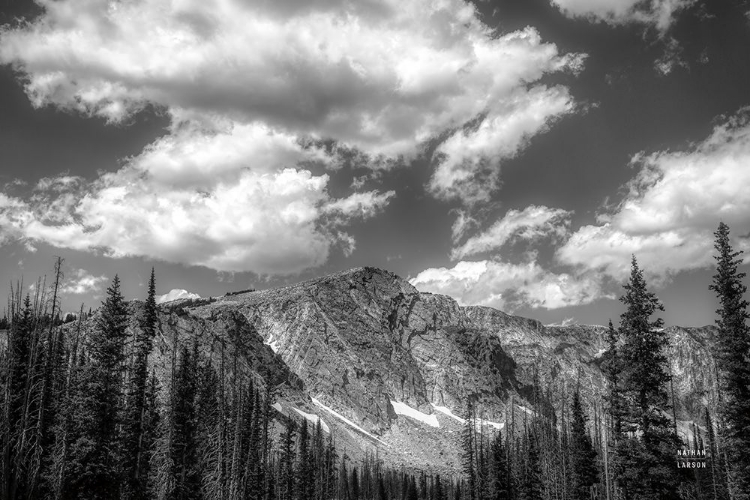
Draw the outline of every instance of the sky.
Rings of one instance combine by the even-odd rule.
[[[116,273],[126,298],[144,298],[151,267],[156,269],[158,294],[181,288],[205,297],[251,288],[272,288],[360,266],[375,266],[393,271],[423,291],[451,295],[463,305],[485,305],[552,324],[604,324],[624,311],[619,298],[634,255],[663,304],[666,324],[711,325],[718,303],[708,288],[713,275],[713,233],[721,220],[730,226],[733,248],[745,251],[742,271],[750,266],[750,0],[511,0],[466,2],[462,0],[172,0],[103,1],[99,0],[0,0],[0,283],[32,285],[40,276],[51,276],[56,255],[64,258],[63,310],[97,307]]]

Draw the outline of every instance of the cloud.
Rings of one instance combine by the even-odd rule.
[[[436,196],[447,199],[459,198],[468,205],[484,201],[499,184],[499,162],[518,154],[533,136],[544,131],[554,120],[573,111],[575,105],[564,86],[547,87],[537,82],[547,73],[580,70],[584,56],[558,53],[556,45],[544,42],[532,27],[499,36],[481,22],[473,4],[458,0],[416,0],[406,3],[391,0],[347,2],[337,0],[262,2],[188,0],[168,4],[155,0],[119,3],[86,0],[42,1],[45,14],[32,23],[0,33],[0,62],[11,63],[24,74],[27,95],[35,106],[53,105],[121,124],[150,104],[164,111],[173,120],[169,136],[154,145],[164,156],[153,158],[162,165],[153,179],[183,177],[185,184],[226,172],[213,163],[226,151],[227,163],[237,163],[241,157],[251,170],[291,167],[305,153],[333,165],[341,152],[354,150],[373,168],[415,158],[436,136],[446,140],[437,149],[437,169],[429,187]],[[208,138],[208,143],[182,141],[180,129],[185,123],[224,134]],[[321,151],[300,151],[296,144],[315,144],[333,140],[332,158],[323,158]],[[252,137],[250,142],[233,141],[234,134]],[[231,144],[224,150],[218,136]]]
[[[379,193],[374,191],[355,193],[346,198],[338,199],[329,203],[325,207],[325,211],[337,215],[350,218],[358,217],[365,218],[371,218],[384,208],[395,195],[395,191],[391,190],[384,193]]]
[[[653,26],[662,33],[666,32],[674,20],[675,15],[681,10],[695,3],[696,0],[551,0],[552,4],[556,6],[566,15],[570,17],[583,17],[612,24],[639,23]]]
[[[460,199],[466,206],[489,201],[492,193],[498,189],[500,181],[500,166],[503,161],[514,157],[524,149],[530,138],[546,130],[554,120],[572,112],[575,108],[573,101],[566,88],[537,86],[530,89],[516,89],[480,117],[478,124],[462,128],[440,144],[435,153],[438,158],[438,165],[429,183],[429,188],[437,197],[445,199]]]
[[[472,262],[461,261],[452,268],[433,268],[423,271],[409,282],[421,291],[448,295],[456,299],[461,305],[486,305],[510,312],[520,307],[553,309],[570,306],[587,304],[605,296],[610,297],[602,289],[601,281],[594,274],[573,275],[566,273],[553,273],[545,270],[534,261],[518,264],[489,260]]]
[[[480,253],[484,253],[499,249],[513,240],[519,240],[532,241],[547,237],[557,240],[564,237],[569,231],[571,212],[560,209],[554,209],[543,206],[530,205],[521,211],[517,210],[509,210],[504,217],[496,222],[485,231],[468,239],[464,244],[453,249],[451,253],[451,259],[456,260]]]
[[[66,278],[60,290],[61,294],[69,294],[78,295],[97,292],[101,291],[103,284],[109,279],[105,276],[95,276],[83,269],[77,269],[72,272],[72,277],[66,277]]]
[[[715,127],[710,136],[684,151],[662,151],[648,155],[640,154],[633,157],[633,164],[639,167],[638,173],[626,186],[628,193],[616,208],[599,216],[599,224],[582,226],[556,253],[559,262],[589,270],[596,270],[618,279],[627,277],[630,255],[635,254],[642,268],[654,278],[663,281],[682,271],[713,266],[713,233],[721,220],[729,225],[735,238],[734,247],[750,251],[748,239],[736,237],[750,233],[750,193],[746,188],[750,181],[750,108],[745,108]],[[750,255],[744,255],[747,262]]]
[[[157,304],[160,304],[177,300],[190,299],[201,299],[200,295],[188,291],[183,289],[173,289],[166,294],[156,296],[155,300]]]
[[[12,199],[0,209],[0,218],[8,221],[0,232],[6,239],[16,236],[32,241],[78,250],[95,250],[112,257],[141,256],[190,265],[203,266],[220,271],[251,271],[261,274],[291,274],[323,263],[337,238],[333,232],[322,225],[321,219],[325,214],[324,205],[331,200],[326,191],[327,175],[314,176],[310,171],[289,168],[273,173],[260,173],[247,170],[240,173],[235,181],[201,189],[171,187],[165,190],[138,166],[137,158],[134,163],[114,173],[104,175],[77,195],[66,211],[57,213],[54,221],[45,220],[46,206]]]

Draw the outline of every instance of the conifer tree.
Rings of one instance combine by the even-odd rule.
[[[521,486],[519,489],[519,500],[542,500],[543,496],[543,485],[540,454],[537,431],[534,429],[535,425],[532,425],[532,429],[526,436],[526,463],[522,478]]]
[[[121,294],[119,277],[116,275],[107,291],[107,295],[88,343],[89,362],[83,369],[81,375],[81,391],[77,394],[78,400],[74,404],[76,412],[73,418],[76,423],[76,440],[71,447],[71,466],[70,475],[72,483],[67,493],[75,493],[71,498],[90,499],[105,499],[114,498],[118,495],[120,486],[118,470],[119,462],[117,440],[122,387],[121,379],[128,314],[125,302]]]
[[[491,493],[491,500],[511,500],[511,490],[510,473],[507,458],[507,453],[503,444],[502,433],[498,432],[493,440],[491,449],[492,457],[492,464],[491,485],[490,489]]]
[[[191,500],[201,498],[201,490],[197,438],[196,408],[195,403],[197,389],[196,384],[196,367],[197,347],[191,352],[187,347],[183,347],[180,358],[179,366],[176,375],[173,406],[171,416],[172,438],[169,451],[172,468],[170,472],[172,489],[169,493],[170,500]]]
[[[588,500],[590,496],[590,488],[597,480],[596,453],[586,428],[587,418],[583,411],[578,390],[573,394],[572,412],[571,441],[572,491],[574,500]]]
[[[13,499],[25,489],[25,484],[20,445],[22,435],[24,431],[24,411],[26,406],[28,381],[30,376],[29,369],[32,350],[32,339],[34,324],[33,312],[30,296],[27,292],[21,311],[13,313],[8,343],[7,376],[5,411],[6,426],[3,430],[3,497]]]
[[[310,451],[310,442],[308,422],[305,418],[300,427],[298,443],[298,461],[297,468],[298,488],[297,500],[312,500],[315,485],[314,472],[312,468],[313,462]],[[353,471],[353,476],[356,476],[356,467]]]
[[[631,442],[617,449],[627,469],[624,479],[626,492],[635,499],[664,499],[677,498],[678,481],[674,471],[673,455],[679,443],[669,418],[665,413],[669,408],[667,385],[670,380],[668,363],[665,352],[668,342],[661,318],[651,321],[652,314],[665,310],[656,295],[648,290],[642,271],[633,256],[629,282],[624,285],[625,293],[620,299],[626,306],[626,311],[621,315],[620,332],[624,340],[622,348],[623,377],[623,390],[628,408],[625,414],[623,431],[636,432],[642,437],[636,442]]]
[[[279,500],[292,500],[295,490],[295,479],[294,475],[295,455],[295,438],[296,426],[295,421],[291,419],[287,421],[285,430],[281,438],[281,451],[279,463],[280,472],[279,477]]]
[[[476,423],[475,416],[475,411],[470,396],[467,401],[464,417],[465,421],[462,433],[462,461],[463,471],[467,481],[467,500],[476,500],[477,478],[475,448],[475,427]]]
[[[713,281],[709,288],[715,292],[720,302],[720,308],[716,311],[719,316],[716,323],[719,330],[715,350],[722,394],[722,403],[719,409],[724,427],[721,437],[727,453],[729,469],[729,486],[733,499],[746,500],[750,498],[750,329],[747,324],[748,314],[748,301],[743,298],[747,288],[742,282],[746,274],[737,271],[742,262],[739,257],[743,252],[733,250],[730,242],[728,226],[722,222],[714,234],[717,266]]]
[[[122,446],[123,496],[124,500],[144,500],[148,498],[147,483],[147,472],[150,468],[148,461],[150,457],[150,450],[144,447],[143,434],[146,414],[145,409],[148,378],[148,357],[152,349],[153,338],[155,337],[157,325],[157,312],[155,298],[155,273],[152,267],[148,288],[148,293],[142,317],[140,321],[140,328],[135,331],[134,346],[134,359],[129,383],[123,425]]]

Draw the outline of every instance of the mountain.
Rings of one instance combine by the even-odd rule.
[[[601,409],[604,380],[600,367],[605,351],[606,327],[577,325],[548,327],[532,319],[513,316],[488,307],[462,307],[449,297],[420,292],[410,284],[387,270],[360,268],[278,289],[247,292],[216,298],[167,303],[160,306],[160,333],[152,360],[167,385],[174,345],[197,341],[201,352],[216,364],[243,371],[273,391],[276,409],[287,416],[317,422],[336,436],[337,443],[352,456],[374,451],[389,464],[455,473],[461,466],[458,443],[465,401],[473,397],[487,430],[504,428],[545,407],[560,411],[568,405],[573,389],[580,386],[591,416]],[[715,401],[714,366],[709,347],[716,329],[669,327],[670,353],[677,416],[681,432],[688,432],[693,421],[699,422],[702,409]]]

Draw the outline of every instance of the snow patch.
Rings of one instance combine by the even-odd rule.
[[[386,443],[372,434],[363,429],[359,426],[334,410],[328,407],[322,403],[316,398],[311,398],[313,403],[327,411],[340,420],[349,425],[361,433],[369,437],[374,440],[379,442],[387,446],[387,443]]]
[[[523,411],[527,413],[527,414],[534,415],[535,413],[534,411],[525,407],[521,405],[515,405]]]
[[[304,417],[307,421],[311,422],[314,426],[317,425],[318,421],[320,422],[322,428],[325,432],[330,434],[330,429],[328,426],[318,415],[307,413],[296,408],[293,408],[297,413]]]
[[[440,427],[438,420],[436,415],[429,415],[410,407],[403,402],[391,401],[390,402],[396,414],[406,416],[421,422],[432,427]]]
[[[481,419],[478,419],[478,421],[479,425],[492,427],[497,430],[501,430],[505,427],[505,423],[499,423]]]
[[[272,405],[271,406],[279,412],[282,413],[283,411],[283,409],[280,403],[277,402]]]
[[[278,343],[278,340],[274,340],[273,338],[273,334],[270,334],[268,338],[264,343],[270,347],[274,353],[278,353],[280,347]]]
[[[177,300],[186,299],[201,299],[200,295],[193,293],[187,291],[183,289],[173,289],[166,294],[156,296],[155,300],[157,304],[160,304]]]
[[[454,419],[460,423],[465,425],[466,420],[454,414],[449,408],[432,404],[433,409],[446,415],[449,417]],[[482,419],[478,418],[476,422],[477,429],[483,426],[489,426],[499,430],[503,429],[506,423],[500,423]]]
[[[466,421],[462,418],[454,414],[449,408],[432,404],[433,408],[434,409],[456,420],[462,424]]]

